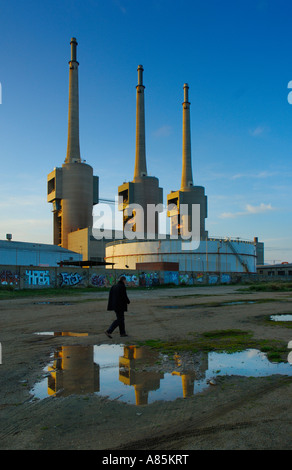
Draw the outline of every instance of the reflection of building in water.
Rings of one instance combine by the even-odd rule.
[[[71,394],[83,394],[97,392],[99,391],[99,366],[94,363],[94,359],[93,346],[64,346],[57,349],[54,354],[54,361],[53,366],[48,368],[50,375],[48,378],[48,394],[51,395],[58,393],[58,396],[68,396]]]
[[[124,346],[124,355],[119,358],[119,380],[126,385],[133,385],[135,389],[136,405],[143,405],[148,403],[148,393],[151,391],[158,390],[160,386],[160,381],[164,376],[161,372],[151,371],[145,371],[141,370],[141,366],[152,365],[159,359],[159,353],[144,347],[128,346]]]
[[[88,333],[84,333],[68,332],[54,332],[54,336],[68,336],[79,337],[88,336]]]
[[[177,366],[181,370],[177,371],[173,371],[172,375],[180,376],[182,380],[183,395],[184,399],[193,395],[194,395],[194,384],[196,379],[198,380],[202,379],[205,375],[205,373],[208,368],[208,354],[207,353],[203,354],[200,354],[200,359],[197,363],[197,367],[195,363],[193,368],[191,368],[190,365],[185,365],[180,356],[177,354],[174,355],[174,359]]]

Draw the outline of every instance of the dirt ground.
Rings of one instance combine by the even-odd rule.
[[[129,450],[207,450],[292,449],[292,413],[291,409],[292,377],[278,375],[254,378],[232,376],[216,378],[216,384],[188,398],[178,398],[172,401],[160,401],[145,405],[127,404],[93,393],[53,396],[43,399],[35,399],[30,392],[36,382],[42,377],[53,352],[60,346],[115,344],[135,345],[143,341],[156,339],[174,341],[186,339],[191,332],[201,333],[213,330],[238,329],[251,331],[256,339],[275,339],[287,344],[292,340],[292,330],[279,324],[275,326],[259,320],[270,314],[292,313],[292,292],[238,292],[239,286],[199,287],[127,290],[131,301],[126,317],[127,338],[121,338],[116,329],[111,340],[105,336],[104,331],[113,319],[112,313],[106,311],[108,292],[80,293],[62,297],[34,297],[0,301],[0,341],[2,346],[0,418],[0,449],[55,450],[62,449]],[[37,335],[38,332],[69,332],[89,333],[87,337]],[[265,302],[236,304],[218,307],[212,302],[254,300],[265,299]]]

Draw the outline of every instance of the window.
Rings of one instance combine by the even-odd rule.
[[[55,190],[55,178],[52,178],[52,179],[48,181],[48,194],[49,194]]]

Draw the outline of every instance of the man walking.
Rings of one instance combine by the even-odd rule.
[[[120,336],[123,337],[128,336],[125,331],[124,311],[127,311],[127,305],[130,304],[130,300],[128,298],[125,285],[126,279],[124,276],[121,276],[117,284],[111,287],[109,295],[108,304],[107,310],[111,311],[115,311],[116,318],[111,325],[104,333],[110,338],[112,338],[111,333],[119,326]]]

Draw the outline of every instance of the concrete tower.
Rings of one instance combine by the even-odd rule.
[[[162,210],[162,207],[155,212],[154,206],[162,205],[163,195],[163,190],[159,186],[159,181],[157,177],[148,176],[147,172],[146,157],[145,132],[145,117],[144,98],[143,71],[142,65],[138,65],[138,83],[136,89],[136,148],[134,177],[132,182],[127,182],[118,187],[119,200],[122,201],[119,205],[119,210],[123,210],[123,225],[133,232],[136,232],[137,237],[142,234],[146,236],[150,234],[152,238],[158,234],[158,212]],[[141,211],[134,205],[138,205],[144,210]],[[150,219],[155,221],[150,224]],[[149,218],[147,221],[147,213]]]
[[[93,171],[92,167],[82,161],[80,156],[79,133],[79,104],[78,81],[78,65],[76,52],[77,44],[76,38],[72,38],[70,43],[71,45],[71,59],[69,62],[69,101],[68,124],[68,133],[67,152],[65,162],[61,168],[55,168],[48,176],[47,181],[48,185],[47,190],[47,201],[53,204],[54,226],[54,244],[59,245],[65,248],[69,248],[68,243],[68,237],[70,233],[86,228],[92,227],[92,213],[93,205],[98,203],[98,177],[93,175]]]
[[[171,234],[175,234],[182,235],[184,227],[187,231],[191,232],[194,227],[193,224],[198,222],[198,220],[192,221],[192,205],[195,204],[200,206],[200,229],[199,231],[201,240],[205,240],[209,234],[205,230],[205,218],[207,218],[207,195],[206,197],[204,187],[198,186],[194,186],[193,182],[193,178],[191,154],[191,142],[190,119],[190,104],[188,94],[189,87],[188,84],[184,84],[184,102],[182,103],[183,109],[182,143],[182,173],[181,186],[180,190],[171,192],[167,197],[167,205],[175,205],[177,210],[171,210],[167,213],[171,221]],[[182,217],[182,204],[187,205],[188,207],[188,215]]]

